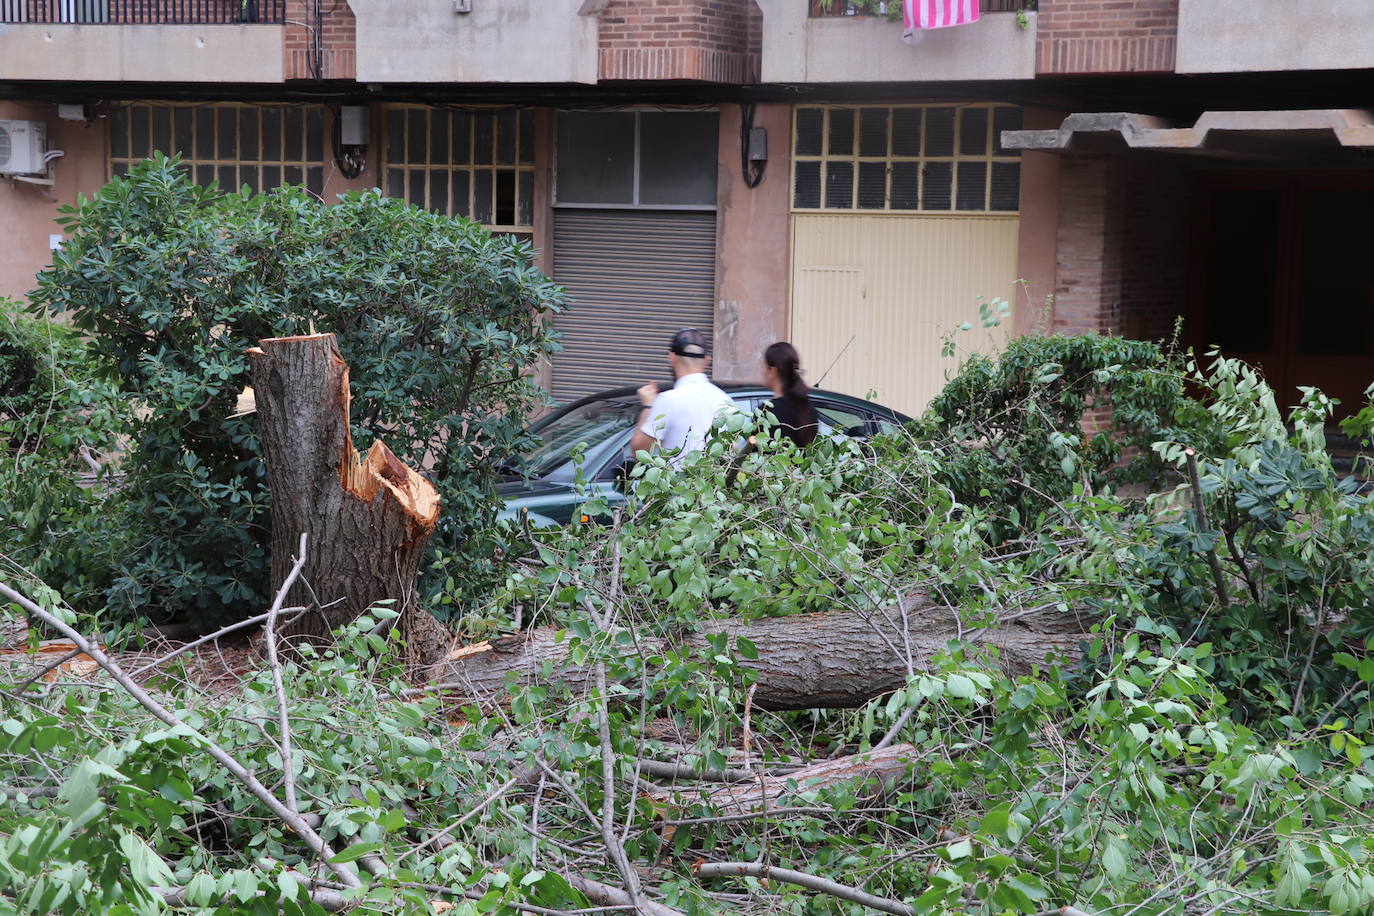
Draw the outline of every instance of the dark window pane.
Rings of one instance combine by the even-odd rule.
[[[129,116],[128,109],[123,107],[115,107],[111,113],[110,118],[111,154],[112,158],[127,158],[129,154]]]
[[[439,213],[448,214],[450,210],[449,195],[449,173],[440,169],[430,172],[429,179],[429,209]]]
[[[517,113],[513,110],[499,112],[496,116],[496,163],[501,164],[514,164],[516,156],[516,141]]]
[[[115,162],[111,164],[111,172],[112,176],[121,176],[127,174],[129,167],[128,163],[124,162]]]
[[[282,153],[282,112],[279,106],[266,107],[262,112],[262,137],[263,157],[264,161],[280,162]]]
[[[950,162],[932,162],[925,165],[923,196],[923,210],[949,210],[952,202],[952,168]]]
[[[1211,202],[1207,269],[1205,315],[1205,343],[1219,345],[1225,350],[1242,353],[1268,353],[1272,350],[1275,301],[1276,267],[1278,263],[1282,202],[1281,191],[1232,190],[1216,192]]]
[[[971,108],[960,111],[960,142],[959,147],[961,155],[986,155],[988,151],[988,129],[989,109]]]
[[[263,165],[261,172],[261,185],[264,191],[272,190],[281,186],[281,170],[280,166],[274,165]]]
[[[170,155],[175,152],[172,145],[171,128],[172,113],[170,108],[159,106],[153,109],[153,148],[165,154]]]
[[[491,224],[493,215],[492,200],[493,193],[492,184],[492,174],[490,170],[483,169],[473,172],[474,187],[472,219],[485,225]]]
[[[798,208],[819,208],[821,200],[820,161],[798,161],[795,166],[794,206]]]
[[[887,164],[882,162],[860,162],[859,169],[858,205],[862,209],[884,209],[886,202],[886,184]]]
[[[827,149],[829,155],[853,156],[854,146],[855,122],[855,111],[851,109],[842,109],[838,108],[829,110],[829,127]]]
[[[860,126],[859,155],[867,157],[881,157],[888,155],[888,128],[889,110],[885,108],[869,108],[860,110]]]
[[[919,205],[919,164],[915,162],[893,162],[892,167],[890,208],[896,210],[916,210]]]
[[[216,109],[217,131],[216,159],[231,160],[237,158],[237,146],[236,142],[237,124],[237,112],[231,107],[221,107]]]
[[[453,112],[453,156],[452,161],[456,164],[469,164],[473,163],[472,152],[472,117],[469,112]]]
[[[428,112],[422,109],[410,109],[408,113],[407,128],[406,157],[404,161],[408,164],[422,164],[426,162],[426,156],[428,148]]]
[[[531,109],[523,109],[519,115],[519,163],[524,164],[533,164],[535,160],[534,156],[535,134],[535,112]]]
[[[219,166],[217,170],[218,183],[221,190],[227,191],[231,192],[237,190],[237,178],[235,166]]]
[[[240,165],[238,180],[240,186],[247,185],[252,192],[256,192],[260,190],[259,179],[259,171],[257,166],[253,165]]]
[[[922,120],[922,110],[918,108],[898,108],[893,111],[892,138],[892,156],[917,156],[920,152],[920,136]]]
[[[188,158],[194,156],[193,121],[194,110],[187,106],[179,106],[173,109],[173,145],[177,152]]]
[[[195,169],[195,183],[203,187],[207,187],[214,181],[215,175],[214,167],[210,165],[198,165]]]
[[[302,109],[296,106],[286,106],[283,110],[283,161],[301,161],[303,157],[304,125],[304,115]],[[298,184],[299,180],[293,182],[288,178],[285,183],[292,184]]]
[[[195,156],[199,159],[215,159],[215,110],[207,106],[200,106],[195,109]]]
[[[132,158],[147,158],[151,152],[150,141],[150,115],[148,107],[140,105],[130,108],[130,152]]]
[[[926,111],[924,156],[952,156],[954,148],[954,132],[955,108],[933,108]]]
[[[1374,203],[1374,191],[1346,189],[1308,191],[1305,196],[1302,237],[1304,256],[1298,309],[1298,355],[1307,356],[1369,357],[1374,340],[1374,292],[1363,269],[1356,267],[1368,257],[1368,219]],[[1355,390],[1361,390],[1370,379],[1361,376]]]
[[[993,162],[991,168],[991,198],[990,209],[996,211],[1019,211],[1019,178],[1020,166],[1019,162]]]
[[[426,171],[422,169],[410,169],[408,177],[408,193],[407,198],[410,203],[419,207],[426,207],[427,178]]]
[[[453,215],[469,216],[471,212],[470,196],[471,184],[471,173],[465,170],[454,170],[451,174],[453,210]]]
[[[671,113],[646,112],[640,115],[639,203],[645,205],[716,205],[718,142],[718,116],[716,112]]]
[[[262,158],[259,144],[258,117],[257,109],[251,105],[239,109],[239,157],[244,160],[253,161],[258,161]]]
[[[324,186],[323,167],[319,166],[309,166],[307,170],[306,185],[307,189],[317,196],[322,198],[324,193]]]
[[[481,112],[473,115],[474,127],[474,148],[473,162],[477,164],[490,164],[493,160],[493,151],[495,127],[493,114],[488,112]]]
[[[320,106],[312,106],[306,110],[306,159],[310,162],[322,162],[324,157],[324,109]]]
[[[993,116],[993,138],[994,150],[999,154],[1015,154],[1020,152],[1013,150],[1007,150],[1002,146],[1001,135],[1003,131],[1022,129],[1023,121],[1022,109],[1014,106],[999,106],[994,109]]]
[[[430,134],[429,161],[433,164],[446,164],[450,162],[449,147],[451,132],[449,111],[445,109],[434,109],[429,112],[430,120]],[[444,212],[448,212],[445,205]]]
[[[566,112],[558,116],[557,172],[557,200],[566,203],[608,204],[633,204],[634,170],[635,116],[632,112],[598,112],[594,113]]]
[[[406,111],[402,109],[390,109],[387,113],[387,149],[386,153],[389,164],[403,164],[406,160],[405,147],[405,123]]]
[[[494,224],[503,225],[515,225],[515,175],[513,171],[507,170],[498,170],[495,175],[495,191]]]
[[[533,222],[534,196],[534,174],[530,171],[520,171],[518,178],[518,206],[516,224],[522,226],[532,226]]]
[[[957,209],[968,211],[985,210],[987,171],[987,161],[978,162],[962,162],[958,163],[957,200]]]
[[[388,169],[387,178],[386,195],[390,197],[399,198],[405,198],[404,178],[405,174],[403,170],[398,168]]]
[[[303,182],[303,169],[299,166],[292,166],[288,165],[283,168],[283,185],[300,186]]]
[[[827,162],[825,197],[825,208],[834,208],[847,209],[853,207],[853,195],[854,173],[852,162]]]
[[[819,108],[799,108],[796,113],[796,130],[795,151],[797,155],[821,155],[823,147],[822,143],[823,135],[824,110]]]

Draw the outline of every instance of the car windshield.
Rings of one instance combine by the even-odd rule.
[[[532,431],[539,437],[540,442],[520,459],[520,471],[532,477],[571,481],[574,477],[573,452],[581,442],[586,444],[585,466],[589,471],[600,464],[606,450],[617,443],[621,434],[629,431],[638,413],[638,402],[622,400],[598,400],[579,406],[534,427]]]

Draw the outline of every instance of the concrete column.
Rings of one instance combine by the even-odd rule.
[[[1023,281],[1014,303],[1014,334],[1021,335],[1046,333],[1049,329],[1056,283],[1056,254],[1059,223],[1060,157],[1057,153],[1026,151],[1021,156],[1018,250],[1018,278]],[[1024,129],[1056,129],[1065,117],[1066,112],[1027,108],[1023,113]]]
[[[108,121],[100,117],[90,123],[59,120],[54,104],[0,101],[0,119],[36,120],[46,124],[48,148],[64,150],[64,156],[54,161],[52,172],[56,185],[50,189],[0,178],[0,295],[22,299],[35,287],[35,274],[51,263],[50,235],[59,235],[63,232],[55,222],[60,207],[74,203],[78,194],[94,195],[108,180]]]
[[[758,104],[753,125],[767,130],[769,159],[763,180],[756,188],[747,188],[741,169],[740,128],[741,111],[738,105],[721,105],[718,177],[717,296],[715,315],[713,376],[721,380],[758,380],[763,348],[787,337],[790,269],[790,163],[791,105],[784,103]]]

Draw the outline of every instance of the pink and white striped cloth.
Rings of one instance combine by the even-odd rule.
[[[973,23],[979,20],[979,0],[903,0],[904,8],[904,38],[918,37],[918,31]]]

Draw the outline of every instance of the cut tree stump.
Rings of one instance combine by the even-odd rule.
[[[392,599],[407,646],[407,668],[421,671],[450,650],[454,641],[448,630],[419,607],[415,587],[418,565],[440,514],[440,495],[429,481],[397,459],[379,439],[363,459],[353,447],[349,424],[349,368],[338,352],[333,333],[262,340],[248,352],[271,498],[273,590],[279,589],[291,568],[301,532],[308,534],[307,555],[301,578],[287,596],[287,605],[307,608],[297,620],[280,628],[283,638],[328,643],[332,631],[385,599]]]
[[[1079,621],[1070,615],[1049,612],[1023,617],[1005,625],[963,629],[957,626],[957,610],[917,600],[879,614],[842,611],[761,619],[751,622],[727,619],[703,620],[697,631],[684,634],[675,641],[638,634],[635,647],[620,650],[658,656],[675,644],[695,649],[707,648],[707,635],[726,633],[732,646],[738,636],[750,640],[759,652],[756,660],[740,660],[741,665],[759,672],[752,703],[763,709],[852,708],[904,685],[909,671],[920,671],[959,637],[972,655],[991,645],[1000,649],[999,662],[1010,673],[1023,673],[1064,652],[1074,652],[1086,636]],[[459,701],[501,702],[506,694],[508,674],[522,685],[555,682],[568,685],[575,693],[589,689],[594,679],[594,668],[569,662],[568,637],[551,628],[541,628],[457,649],[430,670],[429,679]]]

